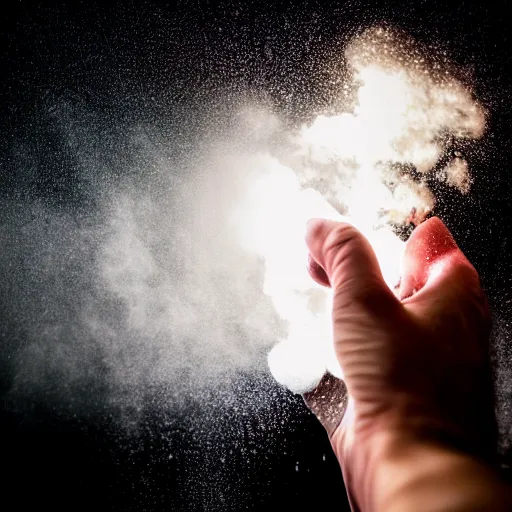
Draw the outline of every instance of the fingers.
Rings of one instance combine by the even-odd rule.
[[[339,292],[343,287],[348,295],[347,300],[356,300],[358,295],[370,293],[377,291],[387,294],[395,300],[395,298],[385,283],[375,254],[369,242],[356,228],[349,224],[319,219],[311,219],[307,225],[306,242],[310,252],[309,271],[314,280],[320,284],[327,286],[331,286]]]
[[[471,323],[476,326],[469,331],[475,331],[486,343],[490,329],[491,319],[488,304],[480,283],[478,273],[457,245],[447,228],[441,220],[435,217],[426,221],[414,231],[405,248],[402,277],[399,293],[399,298],[408,306],[409,310],[428,317],[432,314],[431,310],[443,310],[444,314],[458,314],[463,325]]]
[[[449,262],[451,266],[461,264],[474,270],[457,245],[448,229],[439,218],[433,217],[423,223],[414,231],[406,245],[402,266],[402,274],[399,293],[399,299],[406,299],[424,287],[428,280],[440,275],[442,268],[441,262]]]
[[[344,381],[326,372],[322,379],[315,389],[303,395],[304,400],[309,409],[312,411],[324,427],[330,437],[341,423],[347,406],[348,398],[347,388]]]
[[[307,267],[310,275],[317,283],[323,286],[330,287],[330,282],[328,277],[325,271],[313,258],[309,253],[308,259],[308,263]]]

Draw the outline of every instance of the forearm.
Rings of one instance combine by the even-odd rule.
[[[351,501],[358,506],[362,512],[430,512],[489,511],[498,512],[512,510],[512,504],[510,492],[493,468],[468,455],[457,452],[441,445],[405,442],[399,439],[391,440],[383,436],[364,449],[360,453],[361,457],[355,459],[350,472],[343,469]]]
[[[455,452],[443,447],[418,445],[408,447],[402,452],[396,452],[384,458],[375,470],[374,483],[375,510],[389,512],[411,511],[420,512],[494,511],[511,510],[508,491],[493,469],[469,456]]]

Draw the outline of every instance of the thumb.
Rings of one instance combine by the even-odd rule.
[[[392,292],[385,283],[375,254],[368,240],[353,226],[347,223],[338,222],[320,219],[312,219],[307,223],[306,240],[310,253],[308,268],[311,275],[320,284],[329,285],[338,292],[346,293],[346,299],[351,302],[374,296],[375,292],[380,296],[389,295],[390,300],[396,300]]]

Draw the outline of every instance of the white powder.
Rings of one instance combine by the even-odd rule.
[[[357,96],[346,112],[331,116],[320,116],[293,137],[296,159],[288,158],[287,165],[266,152],[253,161],[253,173],[235,215],[241,241],[245,247],[259,254],[265,261],[264,293],[270,296],[278,313],[288,324],[288,336],[275,346],[267,359],[275,379],[296,393],[314,389],[327,369],[336,376],[342,377],[332,346],[330,292],[315,284],[306,271],[307,251],[304,241],[305,223],[311,216],[342,220],[338,210],[367,236],[376,252],[386,282],[393,287],[398,281],[403,244],[391,231],[389,224],[405,224],[411,220],[411,212],[420,220],[434,208],[435,198],[424,181],[418,180],[417,174],[429,175],[444,151],[447,137],[479,138],[485,129],[485,113],[465,87],[447,72],[433,71],[413,43],[398,38],[390,31],[378,29],[366,33],[348,46],[346,59],[353,72],[347,81],[358,85]],[[467,162],[457,157],[445,170],[446,181],[466,194],[470,186]],[[322,194],[314,189],[320,183]],[[257,124],[261,130],[261,116]]]

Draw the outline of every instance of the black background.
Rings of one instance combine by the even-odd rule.
[[[172,138],[175,151],[186,151],[193,132],[202,129],[198,120],[207,109],[220,108],[241,94],[265,97],[292,127],[332,108],[337,90],[327,82],[321,63],[340,52],[345,41],[364,28],[381,22],[404,30],[419,41],[447,55],[456,65],[472,74],[475,93],[491,114],[484,142],[468,157],[475,179],[473,195],[465,199],[442,189],[437,210],[480,273],[496,317],[493,341],[503,466],[510,462],[510,442],[512,377],[508,369],[511,357],[508,342],[512,325],[510,278],[512,248],[510,239],[512,184],[510,176],[511,75],[512,63],[508,49],[508,2],[385,2],[381,1],[295,2],[223,2],[198,0],[194,2],[9,2],[2,13],[0,81],[0,197],[2,201],[42,201],[79,213],[94,207],[95,198],[80,186],[80,176],[50,116],[45,116],[62,98],[101,111],[104,130],[141,123],[157,126],[162,139]],[[192,402],[169,427],[161,407],[148,403],[135,430],[121,429],[105,411],[81,416],[72,409],[49,405],[44,393],[13,401],[11,393],[13,374],[12,357],[24,342],[23,323],[14,312],[21,306],[13,301],[10,286],[31,287],[21,279],[11,285],[7,275],[23,265],[23,248],[11,250],[18,242],[3,214],[0,250],[11,267],[2,269],[1,386],[2,398],[0,456],[5,476],[0,479],[5,510],[19,509],[30,500],[55,510],[94,507],[99,510],[266,510],[280,500],[287,509],[304,510],[329,506],[346,507],[340,473],[321,428],[299,400],[277,386],[268,375],[238,375],[232,404],[223,404],[213,423],[204,419],[199,430],[190,429],[190,418],[199,414]],[[37,147],[38,163],[28,172],[24,148]],[[123,162],[112,162],[111,182],[124,173]],[[234,447],[227,461],[222,461],[216,446]],[[257,408],[245,398],[258,395]]]

